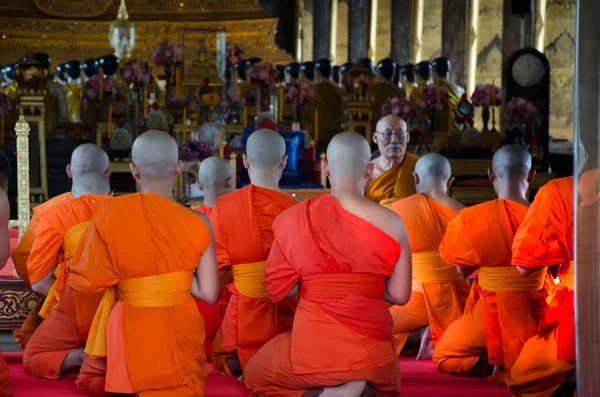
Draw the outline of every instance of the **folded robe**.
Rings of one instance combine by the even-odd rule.
[[[470,283],[458,274],[455,267],[446,263],[440,258],[438,249],[447,227],[448,222],[459,214],[455,211],[423,195],[418,193],[392,204],[392,210],[402,218],[410,240],[413,265],[413,290],[409,302],[403,306],[392,306],[390,309],[394,322],[392,334],[396,340],[396,350],[399,354],[411,333],[426,326],[430,327],[432,341],[435,346],[446,329],[462,315],[470,289]]]
[[[440,246],[440,255],[447,262],[457,267],[478,269],[478,283],[481,290],[483,328],[485,332],[488,358],[488,362],[493,365],[503,365],[506,371],[512,367],[526,341],[536,334],[537,328],[545,313],[546,308],[547,284],[545,268],[527,277],[522,276],[511,264],[512,244],[516,231],[528,212],[528,207],[504,199],[498,199],[462,210],[458,216],[450,223]],[[479,358],[479,354],[468,357],[457,354],[457,350],[463,349],[455,340],[457,329],[452,335],[444,334],[436,347],[433,358],[439,370],[445,372],[468,373],[472,370]],[[504,373],[489,379],[495,383],[504,385]],[[465,327],[459,331],[469,334],[472,329]]]
[[[300,281],[300,297],[292,332],[280,335],[265,345],[249,362],[245,373],[247,385],[253,396],[300,396],[309,389],[340,384],[355,380],[367,380],[377,391],[379,396],[396,396],[399,389],[400,377],[398,362],[391,337],[392,320],[387,304],[384,299],[385,279],[391,275],[400,255],[400,247],[395,240],[370,223],[348,212],[329,194],[303,202],[282,214],[274,224],[275,240],[266,265],[265,287],[271,299],[276,302],[281,301],[296,282]]]
[[[291,330],[296,304],[292,298],[276,304],[267,298],[263,288],[264,266],[273,242],[272,224],[278,215],[298,202],[292,197],[277,191],[250,185],[246,187],[218,198],[210,217],[214,230],[217,256],[220,270],[230,270],[233,274],[233,284],[229,287],[231,295],[222,324],[222,338],[220,346],[213,345],[213,366],[218,373],[231,374],[225,363],[226,358],[234,356],[236,349],[243,369],[251,356],[265,343],[280,333]]]
[[[416,192],[413,174],[418,157],[407,152],[403,161],[397,166],[385,172],[370,182],[365,189],[365,197],[373,202],[384,205],[389,205],[392,201],[408,197]]]
[[[210,244],[210,232],[198,215],[174,202],[152,193],[143,193],[124,196],[105,201],[95,207],[93,219],[73,259],[69,285],[75,291],[82,293],[106,291],[99,313],[110,314],[106,328],[92,326],[86,349],[94,354],[104,346],[108,368],[105,386],[106,391],[120,393],[136,393],[142,396],[160,391],[172,395],[189,396],[202,395],[207,376],[204,347],[204,325],[196,304],[190,293],[193,270],[197,268],[204,252]],[[77,386],[88,394],[95,391],[86,389],[86,385],[105,384],[84,378],[94,376],[102,379],[101,366],[97,372],[81,371]],[[111,294],[117,301],[112,310],[103,304],[110,303]],[[104,315],[93,320],[105,320]]]

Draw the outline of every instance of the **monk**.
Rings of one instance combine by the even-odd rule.
[[[365,189],[365,197],[372,201],[389,207],[395,201],[410,196],[416,192],[412,175],[418,157],[406,152],[407,145],[410,139],[406,122],[397,116],[389,115],[382,118],[376,125],[376,131],[373,137],[381,155],[372,161],[374,168],[373,174]]]
[[[90,221],[94,205],[109,198],[110,188],[107,180],[101,175],[90,173],[79,176],[74,180],[71,192],[72,198],[46,211],[36,230],[36,235],[28,262],[30,278],[33,282],[32,287],[36,293],[47,296],[40,314],[45,319],[33,334],[25,349],[23,360],[25,371],[32,376],[49,379],[55,379],[69,371],[81,366],[84,356],[84,346],[91,322],[102,297],[102,294],[88,294],[84,296],[74,294],[67,286],[69,270],[74,252]]]
[[[528,210],[529,204],[525,195],[535,175],[535,171],[531,169],[531,157],[524,147],[517,145],[507,145],[498,150],[493,156],[492,167],[488,172],[498,199],[462,210],[456,218],[450,222],[439,249],[441,259],[457,267],[459,272],[464,278],[478,270],[477,282],[473,287],[474,304],[467,304],[466,313],[446,330],[435,349],[433,359],[438,371],[444,373],[473,374],[477,364],[484,365],[487,351],[487,363],[494,366],[492,375],[488,378],[492,383],[503,385],[505,374],[514,364],[525,342],[536,334],[537,326],[544,316],[546,307],[546,267],[542,268],[526,277],[522,277],[516,269],[510,265],[512,254],[511,248],[514,237]]]
[[[561,264],[558,274],[560,282],[552,288],[548,301],[550,308],[546,317],[540,327],[538,335],[528,340],[524,346],[516,362],[506,377],[506,382],[513,395],[520,397],[549,397],[563,385],[565,394],[570,387],[572,396],[574,385],[569,385],[568,379],[575,369],[575,360],[574,275],[573,260],[574,256],[573,201],[574,177],[558,178],[549,182],[539,190],[527,215],[515,237],[512,248],[512,263],[521,273],[526,275],[539,269],[556,264]],[[592,206],[595,201],[580,190],[582,209]],[[584,146],[579,144],[581,154],[578,169],[580,173],[585,164],[586,156]],[[587,187],[586,178],[596,172],[588,172],[581,176],[581,187]],[[590,189],[595,193],[597,189]]]
[[[233,182],[234,170],[228,162],[217,156],[213,156],[206,159],[200,163],[198,175],[197,186],[204,194],[204,200],[203,205],[194,209],[208,216],[212,208],[216,203],[217,198],[232,191],[234,187]]]
[[[274,225],[275,240],[266,265],[265,287],[272,301],[278,302],[287,297],[299,295],[299,302],[292,331],[278,336],[265,345],[248,363],[246,374],[248,387],[253,396],[287,396],[291,397],[326,396],[397,396],[400,384],[399,367],[391,336],[393,322],[386,302],[401,305],[409,300],[411,292],[411,258],[409,241],[401,219],[390,211],[364,198],[364,188],[375,167],[369,161],[370,152],[368,141],[352,131],[335,135],[327,149],[327,171],[331,184],[331,194],[308,200],[288,210],[277,219]]]
[[[2,189],[0,189],[0,270],[4,268],[7,262],[10,252],[10,241],[8,231],[8,227],[10,216],[10,207],[8,198],[6,192]],[[0,351],[0,397],[11,397],[14,395],[14,391],[10,375],[10,371],[6,362],[1,354],[1,349]]]
[[[412,293],[410,301],[405,306],[392,306],[390,309],[394,323],[392,334],[396,340],[396,350],[398,355],[413,332],[419,333],[421,345],[417,359],[430,360],[433,353],[433,348],[449,325],[462,316],[470,288],[469,282],[458,274],[455,267],[448,264],[440,258],[438,249],[448,224],[465,206],[448,196],[447,191],[453,180],[450,163],[444,156],[434,153],[428,153],[416,162],[414,176],[417,193],[407,198],[393,203],[392,208],[402,219],[407,229],[411,247],[413,270]]]
[[[15,268],[19,277],[23,279],[27,285],[31,285],[27,269],[27,263],[33,244],[37,227],[45,211],[71,198],[71,192],[67,192],[33,208],[33,216],[17,247],[11,253]],[[75,182],[79,176],[91,173],[102,175],[108,180],[110,176],[109,159],[107,154],[95,144],[84,144],[77,147],[72,153],[70,162],[66,168],[67,175]],[[13,336],[16,342],[23,348],[25,348],[31,336],[35,330],[43,320],[39,313],[45,298],[41,298],[32,310],[19,330],[13,331]]]
[[[216,203],[217,198],[232,191],[233,191],[233,169],[228,162],[217,156],[213,156],[208,158],[201,162],[199,169],[197,187],[204,192],[204,204],[194,210],[209,216],[212,209]],[[214,339],[221,325],[230,294],[228,290],[228,285],[231,281],[231,277],[221,278],[220,295],[218,301],[214,304],[210,306],[199,300],[197,300],[198,307],[204,319],[206,334],[205,347],[207,355],[207,360],[211,360],[212,356],[211,352]]]
[[[264,264],[269,254],[273,241],[272,224],[278,215],[298,202],[281,190],[278,185],[287,161],[285,142],[281,135],[268,129],[260,129],[251,134],[247,141],[246,152],[243,157],[244,166],[248,169],[251,185],[218,198],[210,216],[215,231],[216,249],[222,279],[228,276],[229,270],[233,276],[233,283],[230,288],[231,296],[222,324],[222,332],[217,334],[213,343],[213,368],[218,373],[226,375],[239,374],[245,367],[250,358],[261,346],[280,333],[289,331],[292,325],[296,303],[292,298],[275,304],[270,300],[263,286],[264,276]]]
[[[217,263],[214,248],[213,232],[207,217],[184,207],[173,200],[174,179],[182,171],[182,164],[178,159],[178,145],[171,136],[161,131],[151,130],[137,137],[132,148],[131,171],[141,192],[103,201],[95,206],[92,220],[74,256],[69,284],[73,291],[84,294],[105,291],[104,296],[92,324],[86,346],[86,355],[76,384],[81,392],[100,397],[106,393],[124,393],[145,396],[202,396],[207,376],[204,347],[204,325],[192,295],[210,305],[215,302],[219,292]]]

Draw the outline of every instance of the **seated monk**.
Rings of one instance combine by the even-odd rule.
[[[10,209],[8,197],[3,189],[0,189],[0,270],[4,268],[10,254],[10,242],[8,230],[8,225],[10,217]],[[14,395],[14,391],[10,375],[10,371],[7,364],[2,355],[0,349],[0,397],[11,397]]]
[[[208,216],[215,204],[217,198],[233,190],[233,169],[228,162],[217,156],[213,156],[202,161],[199,168],[197,186],[204,194],[204,201],[203,205],[193,209]],[[212,359],[211,351],[214,338],[221,325],[230,294],[227,287],[232,278],[223,278],[221,281],[219,300],[214,304],[209,306],[200,300],[197,300],[198,308],[204,319],[206,335],[205,346],[208,361]]]
[[[418,157],[406,152],[407,145],[410,138],[405,121],[394,115],[389,115],[382,118],[377,124],[373,140],[378,146],[380,156],[373,160],[374,170],[370,180],[365,189],[365,197],[374,202],[389,207],[394,201],[408,197],[416,192],[412,175]]]
[[[374,166],[369,163],[370,149],[364,137],[353,132],[345,132],[334,136],[327,149],[327,170],[331,184],[331,193],[305,201],[282,214],[274,224],[275,240],[266,265],[265,287],[271,300],[278,302],[287,297],[299,295],[299,302],[292,331],[278,336],[265,345],[249,362],[246,371],[246,383],[253,396],[285,396],[289,397],[328,396],[397,396],[400,384],[400,370],[391,335],[392,319],[386,302],[402,305],[409,301],[411,290],[411,259],[409,241],[401,219],[390,211],[365,199],[362,193]]]
[[[565,394],[569,393],[569,375],[574,372],[576,362],[575,345],[574,290],[574,269],[573,262],[574,254],[573,201],[574,177],[558,178],[549,182],[539,190],[527,215],[516,235],[512,248],[513,252],[512,263],[523,274],[529,274],[547,266],[561,264],[558,274],[560,282],[552,288],[548,301],[550,307],[546,317],[540,326],[539,335],[533,337],[526,342],[516,362],[506,376],[506,382],[512,394],[518,397],[549,397],[563,386]],[[597,209],[595,200],[587,200],[579,191],[584,206],[578,215],[587,208]],[[585,163],[585,150],[580,143],[581,161],[578,168],[580,173]],[[586,173],[580,178],[584,181]],[[578,186],[585,186],[584,182]]]
[[[86,355],[76,384],[80,391],[95,396],[116,393],[163,396],[202,396],[207,376],[204,347],[204,324],[192,295],[210,305],[218,298],[218,272],[211,227],[207,217],[182,206],[173,200],[174,179],[182,170],[176,141],[164,132],[152,130],[139,136],[133,144],[131,170],[141,192],[103,201],[95,206],[92,220],[73,258],[69,285],[73,291],[84,294],[105,291],[104,296],[90,330],[86,346]]]
[[[71,198],[71,191],[52,198],[48,201],[33,208],[33,215],[18,245],[11,253],[17,274],[24,280],[26,284],[31,285],[31,281],[28,274],[27,263],[35,238],[37,226],[46,211],[63,202]],[[107,180],[110,176],[109,161],[108,155],[100,148],[96,145],[92,144],[84,144],[79,146],[73,151],[70,162],[66,168],[67,175],[75,182],[79,176],[90,173],[96,173],[104,176]],[[25,348],[31,336],[35,330],[43,320],[39,315],[39,311],[43,305],[45,297],[42,297],[31,311],[19,330],[13,331],[13,336],[16,342],[23,348]]]
[[[465,314],[448,328],[435,348],[433,359],[440,373],[475,374],[476,363],[484,364],[487,351],[487,363],[494,366],[490,382],[501,385],[505,384],[504,375],[513,365],[526,341],[536,334],[537,327],[545,314],[547,290],[545,266],[527,277],[522,277],[516,269],[510,265],[512,254],[511,250],[513,239],[528,210],[529,204],[525,197],[529,185],[535,176],[530,155],[522,145],[509,145],[503,147],[494,154],[492,167],[488,172],[498,199],[462,210],[456,218],[450,222],[439,249],[441,258],[455,266],[463,277],[467,277],[477,270],[478,274],[472,290],[473,301],[468,302]]]
[[[56,379],[70,370],[81,366],[84,355],[83,349],[91,323],[102,296],[98,294],[77,295],[67,288],[69,270],[74,252],[90,222],[94,205],[109,198],[110,188],[107,180],[101,175],[90,173],[78,177],[73,181],[72,198],[46,211],[36,230],[36,237],[28,260],[29,274],[32,280],[39,279],[31,285],[35,292],[46,297],[39,315],[45,319],[33,334],[25,349],[23,360],[25,371],[32,376],[49,379]]]
[[[449,197],[447,191],[453,181],[450,163],[444,156],[434,153],[429,153],[419,159],[415,167],[414,177],[417,193],[407,198],[393,203],[392,208],[402,219],[406,227],[410,242],[413,267],[412,294],[409,302],[403,306],[392,306],[390,309],[394,323],[392,334],[396,341],[396,350],[399,355],[411,332],[417,332],[421,345],[417,359],[430,360],[433,353],[433,349],[446,329],[457,319],[462,316],[471,285],[458,274],[455,267],[444,262],[439,255],[439,246],[446,230],[447,225],[465,206]]]
[[[247,141],[246,152],[243,157],[244,166],[248,169],[251,185],[218,198],[210,216],[215,232],[216,250],[222,279],[229,277],[229,271],[233,276],[233,283],[230,287],[231,296],[226,310],[221,329],[213,343],[213,368],[217,373],[225,375],[239,374],[245,367],[251,356],[276,335],[291,330],[296,304],[295,299],[288,299],[276,304],[271,301],[263,287],[264,277],[264,264],[269,254],[273,240],[272,224],[278,215],[298,202],[280,189],[278,185],[287,161],[285,142],[280,134],[264,128],[251,134]]]

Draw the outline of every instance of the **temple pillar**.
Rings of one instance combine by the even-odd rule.
[[[465,0],[443,0],[442,29],[442,55],[448,58],[452,65],[451,76],[451,80],[464,87],[466,82],[466,69],[465,65],[466,55],[466,31],[467,3]]]
[[[513,53],[521,48],[521,16],[512,14],[512,1],[504,1],[502,15],[502,46],[503,54],[505,59],[509,57]]]
[[[354,62],[357,60],[350,60],[349,55],[348,41],[349,37],[349,0],[333,0],[333,5],[337,9],[332,13],[334,14],[337,27],[335,31],[336,38],[335,55],[335,60],[336,64],[341,65],[349,61]]]
[[[385,58],[391,57],[392,41],[392,0],[377,0],[372,2],[372,14],[375,10],[376,5],[376,14],[372,16],[371,23],[375,22],[375,28],[371,27],[371,35],[370,39],[372,51],[373,51],[372,58],[375,63]]]
[[[329,57],[330,27],[331,6],[330,1],[327,0],[313,1],[313,60],[316,60]]]
[[[313,56],[314,18],[314,8],[315,0],[303,0],[303,5],[304,10],[302,16],[302,29],[301,33],[302,37],[302,51],[301,58],[297,61],[304,62],[313,60]]]
[[[391,57],[393,61],[399,64],[403,64],[412,61],[413,26],[413,15],[414,13],[413,0],[391,0],[391,17],[393,22],[391,25]]]
[[[349,34],[348,36],[350,45],[349,46],[349,62],[356,62],[359,58],[363,58],[367,56],[367,42],[368,10],[369,2],[365,0],[348,0],[349,10]]]
[[[422,28],[421,57],[416,61],[432,60],[442,55],[442,0],[422,0],[424,13]]]
[[[479,30],[477,36],[477,51],[476,84],[491,84],[493,80],[496,85],[501,87],[503,58],[507,56],[503,51],[504,46],[508,40],[513,40],[513,38],[507,38],[505,29],[503,32],[503,18],[507,2],[510,8],[510,1],[498,0],[486,0],[484,1],[478,1],[479,5]],[[469,90],[469,95],[473,92]]]

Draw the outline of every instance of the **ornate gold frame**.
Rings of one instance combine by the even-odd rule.
[[[30,127],[24,116],[20,115],[15,127],[17,155],[17,197],[18,219],[9,221],[9,227],[19,227],[19,241],[27,227],[30,220],[30,195],[29,172],[29,139]]]

